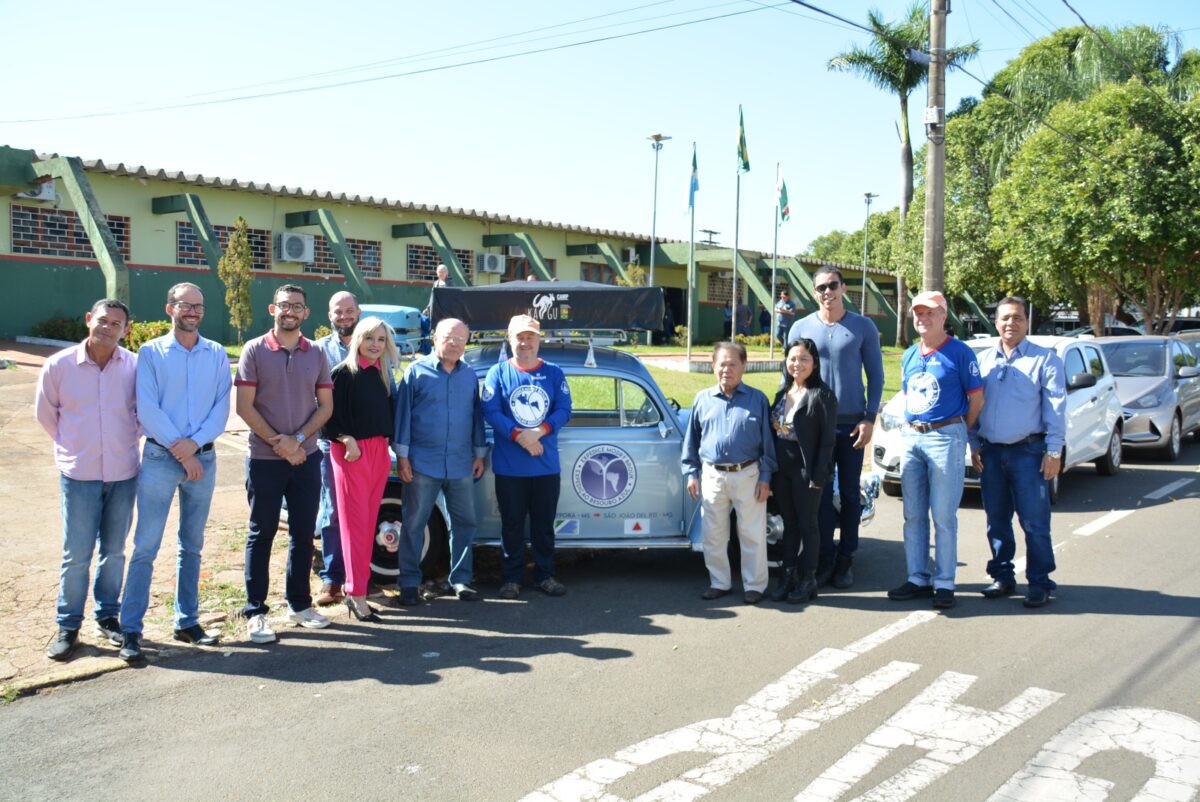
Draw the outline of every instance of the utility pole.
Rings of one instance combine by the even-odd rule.
[[[944,204],[945,158],[944,141],[945,119],[946,17],[949,12],[950,0],[931,0],[930,37],[930,59],[928,77],[928,101],[924,116],[928,142],[924,242],[923,281],[922,290],[944,291]]]
[[[860,307],[859,312],[864,315],[867,313],[866,299],[867,295],[868,246],[869,240],[869,229],[870,207],[873,199],[880,196],[869,191],[864,193],[864,197],[866,206],[866,217],[863,231],[864,235],[863,258],[861,290]]]
[[[654,173],[652,219],[652,228],[650,248],[650,261],[648,281],[648,286],[652,288],[655,284],[655,268],[657,244],[656,231],[659,155],[665,141],[670,140],[671,136],[666,136],[656,133],[646,138],[652,142],[652,148],[654,152]],[[653,331],[647,331],[647,344],[653,344]],[[667,339],[668,343],[670,336],[668,333]]]

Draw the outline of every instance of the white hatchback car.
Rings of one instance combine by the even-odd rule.
[[[1055,349],[1064,362],[1068,384],[1066,445],[1060,475],[1076,465],[1091,461],[1101,475],[1113,475],[1118,472],[1122,457],[1122,408],[1116,389],[1116,381],[1101,350],[1094,341],[1057,336],[1035,336],[1029,339],[1039,345]],[[900,429],[904,424],[904,396],[899,393],[883,407],[871,446],[874,469],[881,475],[883,492],[890,496],[901,496],[900,469]],[[965,341],[978,354],[999,344],[997,336]],[[967,457],[964,486],[978,488],[979,475]],[[1051,503],[1058,501],[1059,475],[1050,480]]]

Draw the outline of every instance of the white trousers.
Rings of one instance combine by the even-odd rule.
[[[755,500],[755,490],[760,470],[756,464],[737,472],[720,472],[707,463],[703,467],[701,477],[701,497],[702,536],[705,563],[710,575],[710,586],[723,590],[732,588],[731,570],[728,555],[728,543],[730,536],[730,509],[736,511],[744,591],[764,591],[768,583],[766,532],[766,503]]]

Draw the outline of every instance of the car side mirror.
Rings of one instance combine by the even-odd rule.
[[[1069,392],[1084,388],[1092,387],[1096,385],[1097,381],[1096,376],[1089,372],[1080,372],[1071,377],[1068,384],[1068,390]]]
[[[658,424],[658,431],[662,439],[666,439],[671,434],[673,430],[666,422],[660,420]]]
[[[1194,366],[1186,366],[1181,368],[1180,368],[1177,374],[1178,378],[1191,378],[1196,376],[1200,376],[1200,367]]]

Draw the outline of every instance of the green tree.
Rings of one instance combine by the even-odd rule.
[[[1057,132],[1045,128],[1031,135],[1013,158],[1010,173],[992,192],[993,244],[1001,252],[1001,266],[1028,284],[1042,283],[1052,291],[1066,292],[1070,283],[1099,287],[1139,307],[1148,332],[1165,330],[1181,305],[1195,298],[1200,281],[1200,208],[1194,202],[1200,191],[1200,100],[1183,105],[1169,101],[1164,89],[1156,96],[1137,79],[1105,86],[1083,101],[1060,103],[1048,117]]]
[[[252,270],[252,258],[248,238],[248,225],[245,219],[239,215],[236,219],[225,251],[218,263],[218,275],[226,287],[225,300],[226,306],[229,311],[229,324],[237,332],[237,343],[242,345],[244,333],[252,323],[253,317],[250,294],[253,275]]]
[[[896,22],[886,22],[877,9],[868,12],[867,25],[874,33],[866,48],[855,46],[829,60],[829,70],[851,72],[865,78],[877,87],[898,96],[900,107],[898,126],[901,143],[901,166],[902,188],[899,219],[905,221],[913,193],[913,157],[908,116],[909,95],[927,81],[928,67],[908,60],[907,49],[928,52],[930,31],[927,3],[917,0],[908,9],[903,18]],[[979,47],[977,41],[966,45],[947,49],[947,64],[962,63],[977,54]],[[906,316],[907,304],[903,275],[897,272],[898,312],[902,319]],[[897,346],[907,343],[907,327],[901,324],[897,329]]]

